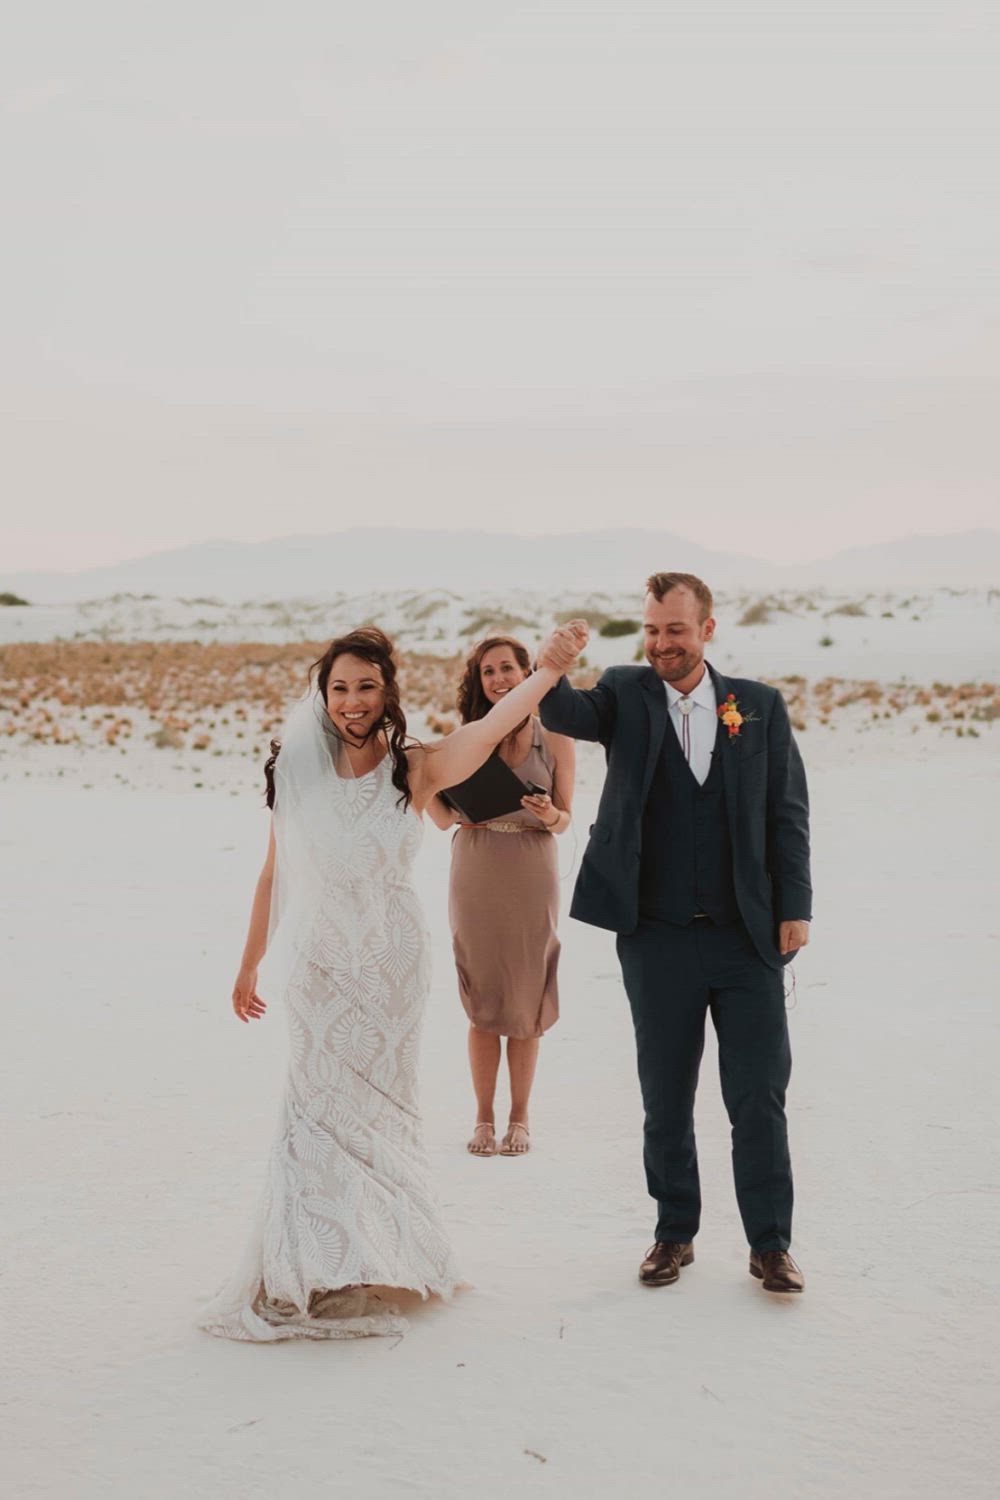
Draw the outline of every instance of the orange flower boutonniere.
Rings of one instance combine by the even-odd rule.
[[[753,711],[741,711],[736,695],[731,692],[717,710],[718,715],[727,729],[730,740],[734,739],[739,737],[743,724],[757,721],[758,717]]]

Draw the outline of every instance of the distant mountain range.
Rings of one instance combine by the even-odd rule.
[[[123,593],[152,594],[166,598],[212,598],[228,602],[285,600],[348,590],[433,588],[472,589],[527,588],[558,591],[639,589],[651,570],[695,572],[716,589],[791,589],[818,586],[880,588],[1000,585],[1000,532],[985,529],[943,536],[909,536],[896,541],[852,549],[807,564],[779,565],[757,558],[713,550],[667,532],[622,529],[564,535],[524,536],[485,532],[357,528],[333,534],[283,537],[260,543],[219,540],[162,552],[112,565],[74,573],[42,572],[0,575],[0,590],[10,590],[38,604],[66,603]]]

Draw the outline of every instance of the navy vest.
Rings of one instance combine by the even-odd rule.
[[[672,720],[668,720],[643,815],[639,894],[639,913],[683,926],[703,912],[720,926],[735,922],[739,916],[733,877],[733,860],[721,759],[727,748],[721,734],[717,734],[710,772],[700,787],[685,759]]]

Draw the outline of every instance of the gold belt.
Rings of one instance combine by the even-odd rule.
[[[476,824],[468,823],[460,823],[458,827],[471,828],[482,828],[503,833],[513,833],[517,834],[530,832],[535,833],[547,833],[552,831],[542,827],[537,828],[530,825],[520,824],[503,821],[490,821],[485,823]]]

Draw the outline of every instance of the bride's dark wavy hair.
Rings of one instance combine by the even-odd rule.
[[[334,663],[340,655],[351,654],[369,662],[380,669],[385,693],[385,702],[382,720],[366,735],[366,742],[381,731],[386,731],[392,763],[392,783],[400,792],[398,803],[407,809],[412,799],[406,756],[407,745],[417,743],[408,737],[405,715],[400,702],[398,682],[398,669],[394,644],[384,632],[373,625],[359,628],[333,640],[321,656],[310,668],[310,679],[325,705],[328,685]],[[272,741],[270,758],[265,765],[266,795],[267,807],[274,808],[274,767],[279,748],[278,742]]]

